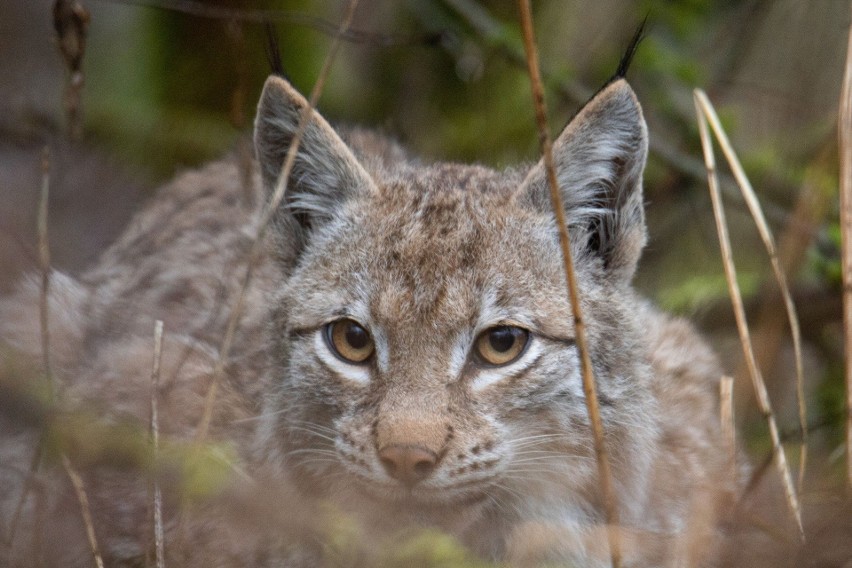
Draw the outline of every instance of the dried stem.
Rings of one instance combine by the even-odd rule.
[[[736,445],[734,416],[733,395],[733,385],[734,379],[729,376],[723,376],[720,381],[720,420],[722,432],[722,436],[729,453],[728,458],[730,469],[732,473],[736,471]]]
[[[50,156],[49,151],[46,146],[42,155],[42,184],[37,223],[39,258],[42,280],[40,295],[40,319],[42,356],[44,369],[50,388],[52,403],[56,398],[56,388],[53,384],[50,356],[49,313],[50,257],[48,234],[48,205],[50,178]],[[103,562],[99,550],[92,523],[90,508],[81,477],[74,469],[67,455],[63,453],[62,458],[63,467],[71,480],[78,498],[89,542],[97,568],[103,568]],[[30,475],[34,474],[40,460],[34,458]],[[29,488],[32,484],[29,479],[25,486],[23,500]],[[42,453],[39,447],[35,455]]]
[[[42,151],[41,160],[41,170],[42,176],[37,214],[37,234],[39,267],[41,275],[41,283],[39,301],[39,312],[41,341],[42,369],[47,382],[51,404],[55,401],[55,392],[51,367],[50,348],[49,318],[50,258],[50,254],[48,234],[48,212],[50,177],[50,152],[49,147],[45,146]],[[40,465],[44,446],[44,432],[42,432],[32,457],[24,485],[14,510],[10,523],[7,545],[11,546],[28,496],[34,485],[35,475]]]
[[[22,490],[17,502],[9,524],[8,535],[5,543],[8,549],[12,547],[27,498],[35,486],[35,476],[40,465],[44,446],[44,434],[42,433],[34,450]]]
[[[562,200],[555,171],[552,153],[552,145],[547,124],[547,113],[539,67],[529,0],[518,0],[529,75],[532,89],[541,150],[549,184],[551,203],[556,217],[566,281],[573,314],[576,345],[580,356],[584,394],[594,438],[600,485],[604,502],[612,566],[616,568],[621,565],[621,553],[617,530],[619,521],[609,462],[605,446],[604,435],[595,382],[580,302],[578,287]]]
[[[235,62],[235,69],[237,81],[231,96],[230,115],[230,121],[237,130],[244,131],[246,124],[245,104],[248,88],[248,67],[247,63],[250,59],[247,53],[246,39],[241,22],[230,20],[225,23],[226,36],[229,40]],[[246,207],[251,209],[254,205],[254,156],[251,137],[243,134],[237,140],[236,154],[243,193],[242,197]]]
[[[846,446],[848,487],[852,491],[852,29],[850,29],[845,71],[839,110],[838,128],[839,132],[840,174],[840,216],[843,294],[843,312],[845,348],[846,416],[847,429]]]
[[[69,137],[73,140],[79,140],[83,135],[82,116],[82,93],[85,79],[82,68],[82,64],[85,51],[88,26],[90,19],[90,14],[78,0],[56,0],[53,7],[53,22],[57,37],[58,46],[65,62],[68,73],[63,98],[66,115]]]
[[[493,15],[479,2],[472,0],[443,0],[443,3],[452,9],[488,47],[495,49],[511,64],[523,68],[527,65],[522,49],[518,46],[512,34],[506,32],[506,25]],[[691,179],[702,181],[706,174],[704,163],[681,150],[664,136],[652,136],[649,141],[649,151],[661,161],[675,171]],[[562,99],[575,104],[584,104],[596,91],[577,80],[563,77],[560,73],[549,73],[545,68],[542,72],[543,82],[547,87],[560,95]],[[720,177],[722,190],[726,196],[739,199],[739,194],[734,188],[734,180],[722,173]],[[766,204],[766,210],[773,221],[787,221],[788,215],[784,208],[771,204]]]
[[[49,310],[49,293],[51,272],[50,265],[50,252],[48,234],[48,211],[50,176],[50,152],[49,147],[45,146],[42,152],[41,163],[42,181],[37,216],[37,232],[39,259],[39,266],[41,274],[41,284],[39,309],[43,372],[48,382],[50,392],[51,402],[55,402],[55,393],[50,357]]]
[[[62,461],[63,467],[71,480],[79,503],[81,508],[81,512],[89,543],[97,568],[104,568],[104,563],[100,552],[93,525],[90,506],[81,476],[75,470],[66,454],[62,454]]]
[[[744,355],[755,392],[759,409],[766,419],[768,424],[776,462],[782,479],[788,506],[797,525],[801,538],[805,539],[801,516],[801,512],[784,450],[781,444],[779,432],[763,378],[757,365],[746,320],[741,293],[738,285],[726,219],[717,178],[715,157],[708,127],[709,109],[709,102],[703,92],[697,89],[693,91],[702,146],[707,170],[708,182],[722,255],[726,279]]]
[[[165,568],[164,539],[162,508],[162,496],[157,474],[157,467],[159,456],[159,435],[158,402],[161,361],[162,355],[163,321],[158,319],[155,323],[154,338],[154,352],[151,376],[151,408],[150,431],[154,468],[154,486],[153,507],[155,554],[155,561],[157,568]]]
[[[784,273],[789,276],[796,274],[803,263],[816,234],[815,230],[824,216],[830,197],[823,173],[826,161],[833,158],[835,147],[833,143],[830,148],[831,158],[826,150],[821,152],[815,163],[807,169],[790,219],[778,240],[779,257]],[[788,318],[777,309],[781,298],[777,286],[764,286],[755,327],[754,340],[758,365],[766,375],[773,376],[777,363],[778,355],[785,337]],[[804,431],[799,440],[801,451],[797,489],[800,495],[803,491],[808,458],[808,433]],[[797,384],[798,401],[805,401],[804,383],[800,380]],[[803,411],[805,405],[799,404],[800,431],[802,418],[807,418]],[[744,366],[738,374],[743,377],[747,371]],[[807,336],[805,323],[802,333]],[[808,425],[808,431],[813,430],[813,425]],[[841,300],[837,297],[838,306]]]
[[[339,28],[339,33],[335,36],[311,93],[308,106],[304,108],[295,134],[292,140],[272,195],[259,221],[255,239],[250,250],[246,273],[230,316],[213,373],[212,382],[206,397],[204,411],[195,437],[200,444],[206,438],[212,418],[218,387],[230,350],[253,272],[265,250],[264,237],[273,217],[276,213],[287,189],[287,182],[293,167],[301,140],[310,121],[316,104],[322,92],[333,61],[340,47],[340,39],[351,24],[358,0],[350,0]]]
[[[232,8],[221,6],[198,0],[101,0],[112,3],[154,8],[187,14],[203,18],[260,24],[271,22],[285,22],[308,27],[321,33],[347,42],[382,47],[400,46],[435,45],[445,36],[442,32],[421,34],[379,33],[347,28],[343,29],[333,23],[306,13],[289,10]]]
[[[799,478],[799,487],[801,488],[803,481],[807,456],[808,431],[801,346],[801,335],[799,322],[796,310],[778,254],[774,239],[762,211],[759,201],[725,132],[711,103],[702,90],[696,90],[696,98],[718,141],[741,191],[744,199],[754,220],[769,256],[775,277],[782,295],[793,342],[796,374],[796,381],[800,428],[802,433]]]

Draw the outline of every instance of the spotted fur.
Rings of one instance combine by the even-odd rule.
[[[314,513],[322,502],[355,522],[363,538],[382,542],[400,532],[428,526],[445,531],[481,557],[525,566],[554,561],[601,567],[609,563],[597,470],[554,219],[541,163],[500,172],[476,165],[420,164],[392,142],[366,130],[339,133],[313,112],[284,199],[249,287],[214,416],[213,438],[237,449],[238,461],[229,496],[257,493],[273,508]],[[709,567],[721,509],[735,490],[719,428],[716,395],[720,369],[714,356],[688,324],[659,313],[630,288],[645,238],[641,180],[647,149],[647,133],[639,104],[627,83],[619,78],[596,95],[558,137],[554,149],[572,240],[618,502],[621,537],[627,566],[661,566],[683,558]],[[261,211],[244,201],[237,165],[229,159],[183,175],[161,190],[95,267],[75,281],[57,275],[54,291],[63,396],[78,408],[98,407],[109,420],[147,421],[153,321],[165,321],[162,430],[177,439],[190,439],[201,414],[227,320],[241,282]],[[184,532],[197,554],[181,557],[186,566],[316,565],[316,535],[302,538],[294,519],[247,521],[213,499]],[[149,551],[144,482],[107,464],[88,471],[103,548],[112,565],[133,565]],[[261,99],[254,133],[260,169],[256,192],[269,196],[306,102],[284,79],[270,77]],[[37,293],[29,286],[0,305],[3,337],[21,351],[37,357]],[[531,343],[516,361],[496,369],[480,364],[471,350],[481,332],[502,324],[528,329]],[[355,366],[330,353],[323,326],[342,318],[351,318],[369,330],[377,351],[365,365]],[[56,565],[83,566],[86,548],[79,527],[66,527],[68,485],[57,481],[57,491],[67,497],[50,501],[55,520],[40,529],[72,535],[75,546],[51,549]],[[410,455],[427,456],[416,479],[400,477],[387,463]],[[8,511],[16,491],[0,491],[1,510]],[[17,456],[32,439],[16,438]]]

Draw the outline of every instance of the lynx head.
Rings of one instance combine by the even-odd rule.
[[[322,117],[312,111],[276,222],[278,254],[285,276],[275,301],[271,333],[276,366],[270,373],[270,391],[264,411],[261,450],[269,460],[324,496],[359,495],[397,510],[410,510],[421,518],[453,509],[482,510],[490,502],[504,503],[520,493],[528,503],[557,494],[595,508],[596,468],[555,221],[543,166],[498,172],[483,167],[442,163],[426,166],[380,158],[365,145],[347,144]],[[595,96],[562,132],[554,146],[559,182],[567,216],[608,441],[622,491],[643,474],[655,426],[653,401],[647,391],[648,372],[638,339],[642,326],[630,284],[645,237],[640,181],[646,157],[646,129],[639,104],[626,82],[618,79]],[[257,112],[255,140],[265,186],[272,190],[306,102],[284,79],[268,79]]]

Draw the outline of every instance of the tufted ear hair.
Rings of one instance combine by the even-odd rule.
[[[315,227],[331,219],[345,202],[359,192],[375,190],[374,182],[352,152],[329,124],[316,112],[311,110],[308,125],[302,138],[292,170],[287,181],[287,190],[277,220],[280,230],[299,233],[286,238],[303,239]],[[271,196],[304,111],[310,104],[286,80],[274,75],[267,79],[258,105],[254,134],[255,148],[265,191]]]
[[[557,176],[574,249],[579,259],[597,258],[616,283],[630,283],[646,240],[642,192],[642,177],[647,155],[647,129],[638,100],[625,80],[617,79],[604,88],[587,103],[566,127],[554,143],[553,152]],[[541,211],[551,211],[550,194],[544,166],[541,161],[530,170],[519,191],[519,198]]]

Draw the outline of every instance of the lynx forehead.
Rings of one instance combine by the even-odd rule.
[[[442,529],[481,557],[522,566],[552,562],[601,567],[609,562],[598,480],[556,230],[541,163],[500,172],[474,165],[418,163],[391,141],[365,130],[336,131],[312,109],[283,203],[275,215],[268,249],[253,274],[221,389],[212,435],[239,450],[239,470],[259,488],[253,498],[287,511],[335,511],[356,522],[361,536],[378,547],[417,527]],[[575,259],[617,495],[627,565],[664,566],[686,549],[695,564],[710,565],[720,511],[737,485],[727,466],[716,411],[717,360],[687,323],[660,314],[632,291],[631,282],[646,237],[641,188],[648,138],[639,102],[626,82],[618,78],[592,98],[559,136],[553,149]],[[100,262],[77,281],[58,275],[53,290],[57,368],[70,399],[103,408],[111,419],[148,421],[152,320],[165,320],[162,429],[178,438],[191,437],[201,416],[228,313],[221,308],[237,296],[258,212],[242,205],[238,167],[227,160],[182,176],[162,190]],[[267,558],[277,566],[322,565],[324,533],[288,519],[256,513],[247,532],[239,508],[211,498],[201,513],[186,513],[185,534],[198,554],[187,565],[244,565],[246,558]],[[147,549],[145,476],[106,464],[88,470],[104,552],[118,564],[144,561]],[[255,124],[259,192],[270,195],[307,102],[285,80],[271,76],[264,87]],[[38,331],[30,326],[38,289],[24,287],[18,297],[0,304],[0,333],[11,345],[38,354]],[[58,497],[49,503],[48,523],[29,523],[47,536],[64,534],[73,515]],[[56,547],[56,566],[88,545],[81,532],[78,547]],[[2,511],[12,510],[14,492],[0,492]]]

